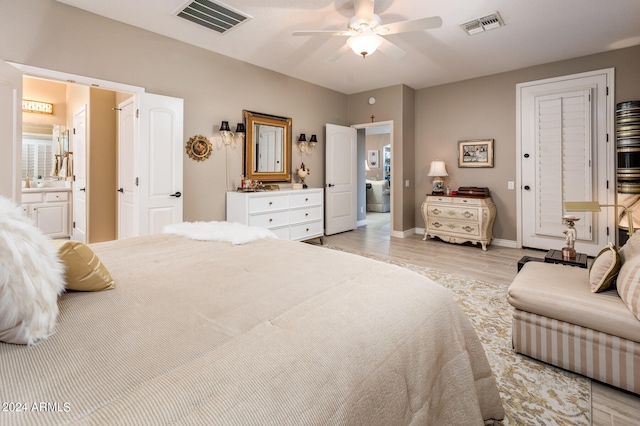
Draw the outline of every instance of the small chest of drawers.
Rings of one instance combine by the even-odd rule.
[[[483,251],[493,238],[492,230],[496,214],[496,209],[491,197],[471,197],[427,195],[421,207],[423,217],[425,224],[424,239],[437,237],[447,242],[458,243],[470,242],[474,244],[481,243]]]
[[[227,221],[242,223],[251,226],[255,226],[270,229],[281,239],[301,241],[317,238],[323,238],[324,234],[323,205],[323,188],[315,188],[311,189],[270,191],[262,192],[227,192]]]

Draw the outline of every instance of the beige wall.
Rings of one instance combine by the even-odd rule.
[[[292,132],[295,139],[300,133],[317,134],[319,142],[315,153],[310,157],[305,156],[304,161],[313,171],[306,181],[312,187],[321,187],[324,182],[324,123],[347,124],[347,95],[317,86],[136,28],[97,16],[51,0],[0,0],[0,39],[12,41],[0,44],[0,59],[13,62],[142,87],[151,93],[183,98],[185,107],[184,128],[184,142],[194,135],[216,136],[221,120],[228,120],[232,126],[241,121],[243,109],[290,117],[293,121]],[[225,151],[215,148],[210,158],[199,163],[184,156],[184,220],[225,220],[226,169]],[[237,186],[242,172],[242,149],[229,150],[229,175]],[[300,156],[294,146],[292,166],[294,170],[299,164]],[[25,28],[38,29],[29,32]]]
[[[23,112],[23,124],[29,123],[42,124],[50,124],[65,125],[66,119],[66,84],[37,79],[29,78],[23,80],[23,99],[45,102],[53,104],[53,114],[47,114]]]
[[[420,206],[426,193],[430,192],[431,178],[427,176],[430,160],[439,159],[445,160],[449,176],[444,183],[453,189],[463,186],[489,187],[497,209],[497,216],[494,228],[494,237],[501,239],[515,241],[517,237],[516,220],[516,190],[507,190],[507,182],[516,180],[516,84],[548,78],[614,67],[615,71],[615,102],[640,99],[640,46],[558,62],[470,80],[428,88],[416,91],[416,138],[415,164],[417,188],[414,201],[415,227],[423,227],[424,223],[420,211]],[[494,168],[474,169],[457,167],[457,145],[459,140],[489,138],[495,139]],[[615,134],[610,136],[615,141]]]

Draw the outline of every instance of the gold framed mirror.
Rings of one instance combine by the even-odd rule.
[[[247,179],[265,182],[291,182],[291,140],[292,118],[263,114],[245,110],[243,112],[246,132],[245,143],[245,161],[244,174]]]

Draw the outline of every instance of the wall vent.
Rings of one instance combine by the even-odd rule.
[[[222,34],[227,32],[242,23],[248,21],[252,17],[218,2],[207,0],[196,0],[187,4],[187,6],[177,11],[176,15],[192,22],[198,24]]]
[[[469,35],[473,35],[482,32],[503,26],[505,25],[504,22],[498,12],[493,13],[485,16],[460,24],[461,28]]]

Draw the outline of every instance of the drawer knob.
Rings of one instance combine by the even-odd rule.
[[[309,232],[309,228],[306,228],[306,232]]]
[[[310,215],[307,213],[305,213],[305,217],[308,217]]]
[[[269,218],[269,222],[272,222],[274,220],[271,218]]]
[[[307,198],[305,198],[305,202],[309,201],[309,199]]]
[[[269,205],[272,205],[274,203],[271,201],[270,200]]]

